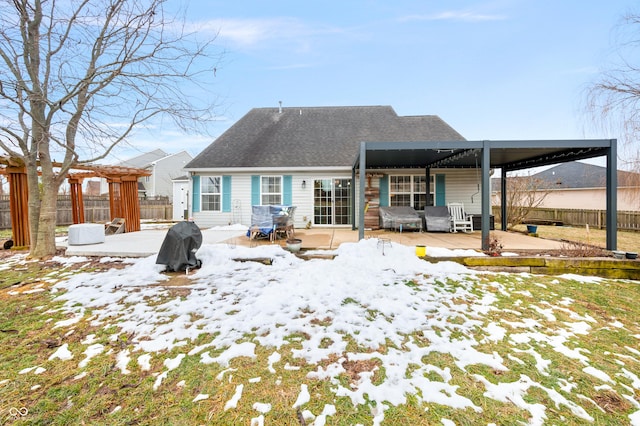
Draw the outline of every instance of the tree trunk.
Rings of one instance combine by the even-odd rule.
[[[189,123],[198,128],[214,121],[211,112],[216,105],[205,96],[193,97],[179,89],[182,83],[193,84],[200,91],[211,83],[209,70],[214,71],[212,40],[197,40],[187,33],[172,31],[173,17],[165,14],[165,0],[134,1],[124,0],[63,2],[36,0],[0,1],[0,97],[2,101],[2,124],[0,128],[0,152],[25,162],[27,171],[30,256],[37,258],[55,255],[56,206],[58,191],[69,171],[79,164],[90,164],[107,157],[116,146],[126,140],[136,128],[146,122],[155,122],[163,113],[174,119],[181,128]],[[116,122],[124,122],[123,126],[112,126]]]
[[[57,185],[53,182],[42,182],[43,189],[39,209],[38,225],[35,237],[35,241],[32,241],[30,256],[34,258],[41,258],[54,255],[56,250],[55,239],[55,231],[57,220],[57,194],[58,190]]]
[[[39,178],[36,158],[27,157],[26,165],[28,185],[28,210],[29,232],[29,245],[31,253],[36,247],[36,245],[40,213],[40,206],[41,204],[39,186]]]

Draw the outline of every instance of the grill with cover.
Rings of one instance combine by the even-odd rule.
[[[184,221],[176,224],[169,229],[161,247],[156,260],[156,264],[166,265],[166,270],[176,272],[201,267],[201,261],[197,259],[195,254],[202,244],[202,234],[196,223],[189,221]]]

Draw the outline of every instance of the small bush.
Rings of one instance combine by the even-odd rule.
[[[490,256],[501,256],[503,248],[503,245],[498,238],[494,235],[490,235],[489,238],[489,246],[488,250],[485,251],[485,255],[486,254]]]
[[[562,243],[559,253],[561,256],[572,257],[604,257],[608,256],[607,252],[602,248],[579,242],[574,242],[568,241]]]

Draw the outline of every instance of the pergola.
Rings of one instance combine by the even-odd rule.
[[[396,142],[361,142],[360,151],[353,165],[352,178],[354,182],[357,169],[363,175],[367,170],[405,168],[424,169],[428,183],[431,168],[477,168],[480,164],[481,196],[481,214],[482,250],[489,249],[489,238],[491,203],[490,170],[501,168],[501,220],[502,230],[507,228],[506,206],[507,195],[506,176],[508,172],[578,160],[606,156],[606,249],[615,250],[617,245],[617,139],[600,139],[598,140],[558,140],[456,141]],[[364,239],[365,179],[360,179],[359,194],[359,238]],[[352,201],[355,206],[355,193]]]
[[[82,195],[82,183],[85,178],[96,177],[105,178],[109,186],[110,214],[111,219],[120,218],[125,219],[125,232],[140,231],[140,210],[137,185],[139,177],[151,175],[148,170],[127,167],[96,165],[77,165],[72,168],[73,172],[67,173],[67,179],[70,186],[70,192],[72,207],[73,224],[84,223],[84,207]],[[29,246],[30,240],[28,209],[28,190],[26,169],[24,163],[19,159],[0,156],[0,174],[7,174],[10,196],[10,208],[14,245],[19,248]],[[60,167],[60,163],[54,163],[54,167]]]

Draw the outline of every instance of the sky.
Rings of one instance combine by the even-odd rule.
[[[187,5],[189,23],[198,27],[201,36],[216,36],[215,45],[223,54],[211,79],[211,89],[218,97],[218,121],[211,127],[210,135],[184,135],[169,126],[167,121],[153,134],[140,134],[130,141],[139,153],[160,147],[171,153],[184,148],[195,156],[252,108],[271,107],[331,106],[391,105],[399,115],[437,115],[469,140],[613,138],[617,135],[594,129],[583,110],[584,88],[611,62],[616,30],[623,15],[637,4],[631,0],[558,0],[396,1],[369,0],[310,2],[280,1],[276,2],[191,0]],[[138,154],[124,146],[115,156],[125,159]]]
[[[319,253],[336,255],[335,259],[303,260],[275,245],[250,248],[228,244],[204,244],[197,252],[203,268],[190,272],[180,294],[172,293],[155,255],[137,259],[102,258],[106,267],[98,269],[85,257],[55,257],[50,261],[60,263],[44,282],[10,289],[6,297],[49,291],[63,304],[66,319],[53,323],[50,314],[56,310],[45,306],[40,312],[62,340],[60,347],[51,349],[46,363],[35,363],[20,371],[0,371],[0,389],[24,382],[32,383],[34,393],[49,376],[50,363],[63,363],[72,381],[81,385],[92,376],[85,368],[109,358],[115,366],[112,375],[154,374],[153,390],[179,385],[181,394],[206,409],[214,401],[225,401],[225,411],[253,406],[255,413],[251,426],[273,423],[270,407],[278,401],[251,397],[251,390],[261,386],[290,389],[292,382],[280,380],[286,371],[311,366],[299,382],[293,382],[298,395],[292,409],[299,407],[310,425],[339,424],[344,415],[328,400],[322,412],[309,410],[311,405],[318,406],[317,395],[313,390],[320,379],[330,381],[332,392],[370,410],[372,425],[380,425],[390,407],[407,403],[408,394],[427,407],[452,407],[439,412],[463,416],[471,410],[482,414],[485,401],[496,400],[517,408],[531,425],[542,425],[550,411],[561,413],[569,424],[591,423],[601,410],[597,403],[581,394],[584,385],[616,393],[630,403],[629,425],[640,426],[640,403],[633,398],[640,388],[638,373],[637,324],[584,310],[583,302],[564,296],[561,287],[571,280],[585,287],[607,286],[605,279],[567,274],[550,278],[521,274],[496,274],[471,270],[452,261],[426,262],[415,255],[415,248],[395,243],[384,247],[374,237]],[[579,347],[582,339],[595,338],[605,328],[630,344],[605,354]],[[194,384],[180,380],[184,365],[219,364],[221,371],[211,382]],[[270,354],[255,378],[237,372],[231,361],[242,356],[254,359],[259,348],[266,348]],[[375,362],[347,388],[341,378],[347,361]],[[464,252],[427,246],[427,256],[456,256]],[[0,269],[21,267],[27,260],[22,254],[5,260]],[[273,258],[272,265],[232,260],[236,258]],[[223,394],[218,382],[223,380],[236,385],[233,395]],[[130,416],[137,407],[124,404],[113,409]],[[505,373],[491,375],[491,382],[478,372],[484,368]],[[451,361],[443,368],[433,353],[442,354]],[[533,403],[529,397],[532,393],[554,404]],[[131,345],[114,349],[122,334]],[[536,296],[521,281],[534,282]],[[299,361],[293,365],[283,360],[290,354]],[[123,268],[109,268],[115,260],[125,263]],[[442,416],[442,425],[455,425],[452,420]],[[310,337],[297,340],[290,337],[299,333]],[[555,364],[575,366],[567,372]],[[202,232],[226,231],[222,228],[211,228]],[[604,355],[613,362],[602,364]],[[512,302],[505,310],[505,298]],[[373,375],[379,367],[384,374]],[[67,403],[76,403],[73,394]]]

